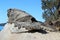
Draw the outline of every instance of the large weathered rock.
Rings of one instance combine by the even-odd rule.
[[[24,28],[28,30],[32,30],[39,29],[50,31],[57,31],[57,30],[49,26],[50,27],[46,27],[45,25],[38,21],[32,16],[24,11],[16,9],[9,9],[8,12],[7,16],[8,14],[8,23],[14,23],[14,28],[18,28],[17,27],[19,28],[17,29]]]
[[[8,11],[8,18],[9,20],[8,20],[8,23],[4,26],[3,30],[0,32],[0,40],[60,40],[60,33],[59,32],[50,32],[51,33],[43,34],[41,33],[41,31],[40,31],[39,32],[37,31],[37,32],[27,32],[25,33],[25,31],[28,31],[28,30],[34,30],[34,29],[43,29],[44,31],[45,29],[49,31],[51,30],[54,31],[54,28],[51,27],[49,26],[47,27],[42,23],[38,21],[36,21],[34,17],[31,16],[27,16],[27,17],[26,16],[22,17],[23,16],[22,13],[21,13],[22,16],[21,16],[21,19],[20,19],[20,16],[17,17],[17,18],[15,18],[17,15],[14,14],[14,12],[16,13],[16,11],[18,11],[17,9],[13,9],[11,10],[11,9],[9,9],[10,11]],[[28,18],[34,18],[32,20]],[[17,10],[13,12],[12,10]],[[20,13],[21,11],[18,12],[17,14]],[[16,20],[16,19],[19,19],[19,20]],[[14,20],[11,20],[14,19]],[[10,12],[12,12],[10,13]],[[24,14],[25,15],[25,13]],[[12,15],[14,15],[12,16]],[[24,20],[24,19],[26,19]],[[23,11],[22,11],[23,12]],[[28,14],[29,15],[29,14]],[[22,21],[23,20],[23,21]],[[33,20],[33,21],[32,21]],[[12,23],[12,24],[11,24]],[[27,29],[27,30],[26,30]]]
[[[29,22],[38,21],[36,19],[24,11],[16,9],[9,9],[8,12],[7,16],[8,14],[8,22],[11,23],[18,21],[19,22]]]

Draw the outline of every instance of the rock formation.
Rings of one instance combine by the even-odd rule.
[[[41,28],[42,30],[47,30],[47,31],[56,31],[57,30],[49,26],[46,26],[44,23],[38,21],[32,16],[25,12],[21,10],[18,10],[18,9],[10,9],[8,10],[8,14],[7,15],[8,15],[8,23],[6,23],[6,25],[4,26],[3,30],[0,32],[0,40],[60,40],[60,33],[59,32],[50,32],[46,34],[44,33],[45,34],[41,33]],[[39,31],[36,31],[34,32],[34,31],[31,31],[31,30],[35,30],[38,29]],[[42,31],[43,33],[44,31]],[[26,29],[27,29],[27,30]],[[30,31],[29,30],[30,30]],[[31,31],[31,32],[30,31]]]
[[[14,23],[14,28],[16,28],[21,29],[19,28],[24,28],[28,30],[38,30],[36,29],[41,30],[39,29],[50,31],[58,31],[56,29],[50,26],[49,27],[45,27],[47,26],[43,24],[38,21],[32,16],[26,12],[21,10],[15,9],[9,9],[8,12],[7,16],[8,14],[8,23],[12,23],[10,24]]]

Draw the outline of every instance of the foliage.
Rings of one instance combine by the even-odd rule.
[[[58,19],[59,19],[60,16],[58,10],[59,12],[59,8],[60,4],[59,6],[60,2],[59,0],[41,0],[42,2],[42,9],[44,10],[43,14],[43,18],[47,21],[54,21]]]

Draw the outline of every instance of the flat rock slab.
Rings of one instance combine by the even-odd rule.
[[[15,34],[17,33],[11,33],[10,28],[14,25],[8,24],[6,24],[4,28],[0,33],[0,40],[60,40],[60,33],[58,32],[50,32],[46,34],[38,33],[39,32],[31,33],[21,33]]]

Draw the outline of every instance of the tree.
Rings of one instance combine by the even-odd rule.
[[[60,17],[60,8],[59,10],[60,4],[60,0],[41,0],[42,2],[42,9],[44,10],[43,15],[43,19],[44,17],[45,21],[52,21],[50,22],[58,20]]]

